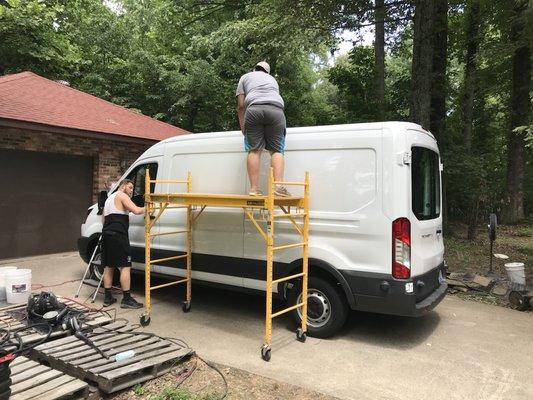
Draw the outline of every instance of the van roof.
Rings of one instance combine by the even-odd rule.
[[[419,125],[411,122],[393,121],[388,122],[378,122],[366,123],[348,124],[330,125],[287,128],[287,133],[291,134],[300,134],[321,132],[325,130],[332,131],[358,131],[379,130],[385,128],[393,128],[413,129],[424,132],[431,136],[434,140],[434,136]],[[151,148],[161,146],[167,143],[196,140],[200,140],[224,137],[242,135],[241,131],[222,131],[220,132],[215,132],[201,133],[171,137],[156,144]]]

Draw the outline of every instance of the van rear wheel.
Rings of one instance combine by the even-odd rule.
[[[330,337],[340,330],[346,321],[348,314],[348,308],[344,299],[336,287],[328,281],[318,277],[309,277],[308,286],[307,332],[309,336],[320,338],[325,338]],[[301,288],[301,283],[295,286],[288,292],[287,301],[289,306],[296,305],[302,301]],[[296,324],[300,324],[301,318],[301,307],[291,312],[291,316]]]

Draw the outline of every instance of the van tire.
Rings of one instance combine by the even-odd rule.
[[[310,276],[308,283],[308,314],[307,335],[318,338],[327,338],[332,336],[342,328],[346,321],[348,314],[348,309],[345,299],[338,289],[331,283],[323,278]],[[289,307],[299,303],[301,296],[301,281],[287,293],[287,301]],[[298,309],[291,312],[291,316],[294,322],[299,326],[301,322],[300,315],[301,311]]]

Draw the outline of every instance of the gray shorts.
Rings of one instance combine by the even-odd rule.
[[[244,137],[245,149],[247,151],[265,149],[272,152],[284,153],[285,143],[286,121],[283,109],[274,105],[266,104],[255,104],[248,107],[245,112],[244,131],[245,139]]]

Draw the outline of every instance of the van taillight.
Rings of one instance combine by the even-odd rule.
[[[410,221],[406,218],[397,218],[392,225],[392,274],[395,279],[406,279],[410,278],[411,258],[411,252]]]

